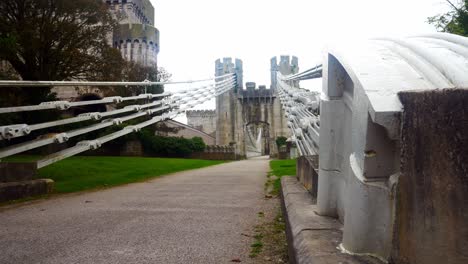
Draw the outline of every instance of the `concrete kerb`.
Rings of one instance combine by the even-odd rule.
[[[284,217],[286,224],[286,232],[288,243],[288,250],[290,262],[293,264],[312,263],[316,264],[335,263],[346,263],[350,264],[359,263],[382,263],[375,259],[367,257],[361,257],[344,254],[339,250],[339,246],[342,240],[342,225],[338,220],[333,218],[320,216],[316,213],[317,209],[314,199],[305,187],[300,184],[296,177],[281,177],[281,202]]]
[[[0,165],[0,203],[29,197],[42,195],[51,193],[54,185],[54,181],[50,179],[35,179],[37,172],[37,166],[35,162],[23,163],[2,162]]]

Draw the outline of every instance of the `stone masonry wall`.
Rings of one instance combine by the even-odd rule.
[[[190,111],[186,111],[187,120],[187,124],[210,135],[214,135],[216,131],[216,111],[214,110],[188,110]]]
[[[468,90],[440,90],[424,92],[406,92],[399,95],[404,108],[402,123],[401,171],[397,192],[396,219],[392,256],[394,263],[409,264],[429,264],[444,263],[457,264],[468,263],[468,120]]]

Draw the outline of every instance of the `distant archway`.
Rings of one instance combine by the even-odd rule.
[[[246,124],[244,130],[245,128],[245,146],[246,154],[247,158],[252,157],[266,155],[270,155],[270,124],[266,122],[262,121],[251,121]]]

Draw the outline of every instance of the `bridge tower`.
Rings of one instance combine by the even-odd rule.
[[[271,89],[276,89],[277,81],[277,72],[280,72],[281,74],[287,76],[285,75],[295,74],[299,72],[299,66],[298,59],[295,55],[291,57],[286,55],[282,55],[281,57],[280,55],[280,61],[278,65],[277,58],[278,57],[275,57],[271,58]],[[290,84],[295,87],[299,87],[299,81],[295,81]]]
[[[217,128],[216,131],[216,145],[232,145],[236,140],[234,135],[236,126],[235,122],[236,104],[236,97],[235,95],[236,91],[243,88],[243,82],[242,78],[243,74],[243,64],[240,59],[236,59],[234,64],[231,58],[223,58],[223,60],[218,59],[215,63],[215,76],[220,76],[231,73],[235,73],[237,78],[237,85],[235,89],[217,96],[216,101]]]
[[[275,154],[278,152],[275,142],[276,138],[280,136],[288,136],[290,133],[278,98],[276,89],[267,89],[263,84],[257,87],[255,83],[251,82],[246,84],[246,89],[243,88],[242,71],[243,69],[241,60],[236,59],[234,64],[231,58],[216,61],[216,76],[221,76],[228,73],[236,73],[237,79],[237,85],[235,89],[218,96],[216,100],[217,128],[216,135],[216,145],[235,145],[237,154],[241,156],[246,156],[256,143],[261,143],[259,148],[262,149],[257,153],[262,155]],[[283,63],[277,66],[292,71],[288,56],[284,56]],[[292,64],[297,66],[297,58],[294,57]]]

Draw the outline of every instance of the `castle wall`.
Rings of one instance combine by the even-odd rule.
[[[181,123],[174,120],[167,120],[163,122],[165,126],[169,127],[167,128],[175,129],[176,130],[172,132],[166,131],[167,132],[163,132],[159,131],[155,133],[158,135],[165,136],[177,137],[181,137],[185,138],[190,139],[194,137],[198,137],[202,138],[205,144],[208,145],[214,145],[215,143],[215,138],[204,132],[191,127],[187,125]]]
[[[187,121],[188,125],[193,127],[206,133],[211,135],[215,135],[216,131],[216,111],[214,110],[189,110],[191,111],[186,111]]]

